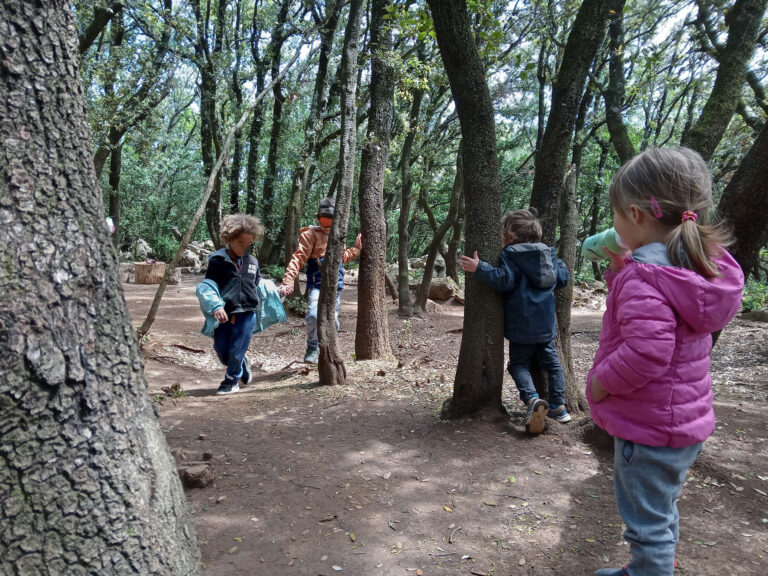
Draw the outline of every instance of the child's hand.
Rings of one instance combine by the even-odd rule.
[[[222,324],[226,323],[228,320],[228,316],[223,307],[216,309],[213,314],[215,320]]]
[[[294,286],[292,285],[280,285],[280,290],[283,295],[287,297],[287,296],[291,295],[294,290]]]
[[[356,237],[355,247],[359,250],[363,249],[362,248],[362,234],[358,233]]]
[[[477,251],[475,251],[473,257],[463,255],[460,257],[459,264],[462,269],[466,272],[475,272],[478,267],[479,263],[479,259]]]
[[[590,384],[590,393],[592,398],[594,402],[598,403],[607,396],[609,395],[608,393],[600,383],[596,377],[593,377]]]
[[[605,245],[602,249],[604,253],[608,255],[610,259],[610,267],[613,271],[618,273],[625,265],[625,260],[627,253],[618,254],[611,252]]]

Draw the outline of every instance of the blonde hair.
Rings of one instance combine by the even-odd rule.
[[[713,207],[711,178],[706,163],[698,153],[688,148],[649,149],[624,164],[612,179],[609,190],[611,204],[614,210],[629,214],[631,204],[652,215],[663,227],[668,229],[665,241],[671,263],[676,266],[689,269],[707,278],[718,276],[719,271],[714,259],[720,253],[721,247],[732,243],[731,235],[724,223],[710,224],[710,213]],[[694,212],[697,219],[682,217],[687,212]]]
[[[535,209],[531,208],[527,210],[523,209],[505,213],[502,217],[501,222],[502,237],[505,244],[509,243],[513,241],[517,243],[536,243],[540,241],[542,236],[542,227],[540,222],[537,217],[537,213]]]
[[[243,214],[232,214],[227,216],[222,220],[220,230],[220,239],[222,243],[226,245],[231,240],[242,234],[247,234],[253,236],[255,240],[263,234],[264,228],[257,217]]]

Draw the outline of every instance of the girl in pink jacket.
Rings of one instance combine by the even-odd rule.
[[[729,238],[722,228],[706,223],[712,206],[712,185],[706,164],[696,152],[683,148],[648,150],[623,165],[609,185],[615,227],[632,256],[613,254],[605,278],[610,289],[596,356],[587,380],[587,396],[594,422],[614,437],[614,480],[618,508],[627,527],[623,538],[630,543],[631,562],[622,569],[599,569],[595,576],[673,576],[675,548],[679,537],[679,519],[676,502],[688,469],[715,428],[710,372],[711,333],[721,330],[739,310],[744,280],[740,267],[724,248]]]

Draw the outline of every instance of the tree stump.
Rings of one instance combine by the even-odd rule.
[[[147,263],[145,262],[135,262],[135,283],[140,284],[160,284],[165,273],[166,267],[166,263],[162,262]]]

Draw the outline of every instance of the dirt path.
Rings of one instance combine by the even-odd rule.
[[[350,384],[342,387],[317,387],[317,372],[300,363],[304,348],[304,320],[296,317],[253,338],[250,355],[258,366],[254,383],[230,397],[212,395],[223,375],[212,354],[210,340],[199,334],[202,322],[193,289],[198,277],[186,277],[181,285],[168,288],[145,351],[147,384],[157,402],[170,447],[185,461],[196,461],[206,452],[213,455],[214,484],[187,492],[207,575],[483,575],[592,575],[597,568],[623,565],[628,557],[612,488],[612,450],[585,437],[579,424],[551,425],[541,437],[526,437],[522,424],[523,409],[507,376],[504,399],[513,419],[501,426],[472,421],[439,421],[440,404],[451,395],[464,308],[449,305],[432,318],[401,321],[390,306],[390,330],[397,360],[354,363],[355,287],[346,288],[342,297],[340,342],[349,355]],[[737,320],[725,332],[713,356],[718,428],[691,473],[680,500],[681,526],[677,575],[755,575],[768,573],[768,339],[766,326]],[[597,308],[574,309],[573,339],[577,373],[583,378],[597,344],[601,315]],[[126,284],[126,297],[136,325],[144,319],[156,287]],[[168,399],[162,389],[179,383],[185,395]]]

